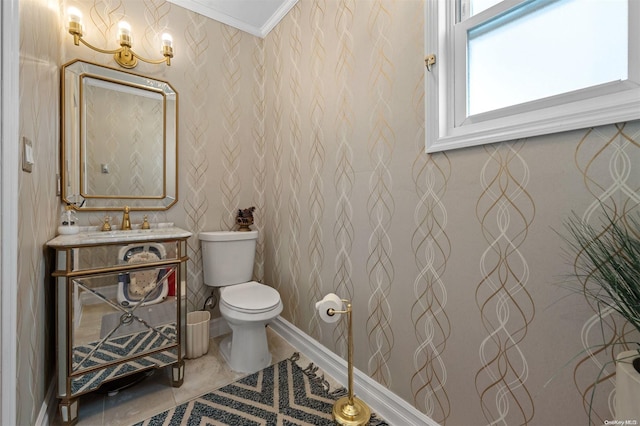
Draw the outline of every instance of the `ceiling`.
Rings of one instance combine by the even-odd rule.
[[[167,0],[172,3],[254,35],[258,37],[264,38],[280,21],[299,0]]]

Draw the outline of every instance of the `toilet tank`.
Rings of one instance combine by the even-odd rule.
[[[214,287],[220,287],[252,281],[256,243],[258,235],[257,231],[240,232],[236,231],[199,232],[199,239],[201,243],[201,247],[203,266],[203,278],[206,285]]]

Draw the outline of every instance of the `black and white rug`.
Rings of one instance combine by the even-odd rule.
[[[316,367],[312,364],[303,369],[297,365],[298,354],[294,354],[291,358],[243,378],[238,381],[154,416],[135,426],[232,425],[242,426],[263,425],[302,426],[335,425],[331,415],[334,402],[346,393],[344,388],[331,392],[324,376],[318,376]],[[369,425],[382,426],[388,424],[374,416]]]

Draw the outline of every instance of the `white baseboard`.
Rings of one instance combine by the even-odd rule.
[[[57,376],[54,376],[52,381],[50,383],[46,394],[37,418],[35,422],[35,426],[47,426],[53,423],[56,416],[56,411],[58,403],[55,393],[55,385],[57,382]]]
[[[406,426],[440,426],[436,422],[395,394],[359,370],[354,367],[354,393],[370,407],[372,411],[378,415],[391,425]],[[348,382],[347,373],[348,367],[346,361],[329,350],[317,341],[303,332],[294,325],[279,316],[269,325],[273,331],[277,333],[311,360],[321,369],[344,386]]]
[[[79,295],[79,301],[82,307],[84,306],[104,303],[104,300],[98,297],[92,293],[87,291],[82,291]],[[107,286],[97,287],[93,289],[98,293],[99,293],[105,298],[113,300],[117,299],[117,286],[111,285]]]
[[[231,332],[231,330],[227,322],[221,317],[211,319],[209,327],[210,327],[210,338],[215,338]]]

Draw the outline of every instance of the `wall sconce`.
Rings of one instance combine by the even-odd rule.
[[[160,64],[166,62],[167,66],[171,66],[171,58],[173,57],[172,36],[166,33],[162,35],[162,49],[163,59],[154,60],[145,58],[137,54],[131,49],[132,45],[132,36],[131,27],[127,22],[121,21],[118,26],[118,43],[122,46],[118,49],[110,50],[101,49],[94,46],[89,43],[82,38],[83,34],[82,15],[78,9],[72,7],[68,9],[68,31],[74,38],[74,44],[78,47],[80,42],[92,49],[101,53],[109,54],[113,54],[116,62],[124,68],[135,68],[138,62],[138,59],[151,64]]]

